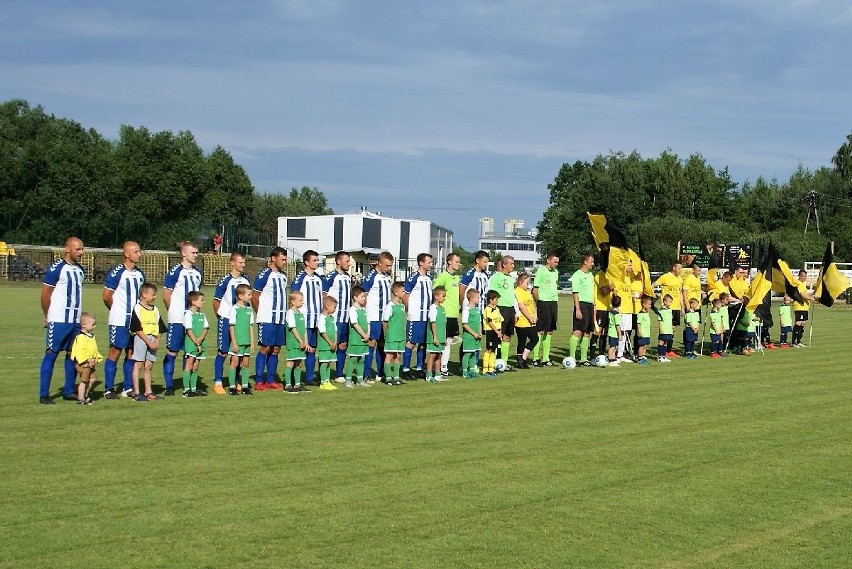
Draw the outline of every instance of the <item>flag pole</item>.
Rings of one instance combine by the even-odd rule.
[[[810,314],[809,315],[809,334],[808,347],[811,347],[812,343],[813,326],[814,304],[812,298],[809,302],[810,306],[809,310]]]
[[[741,301],[735,318],[733,322],[729,322],[731,328],[731,332],[733,332],[739,319],[744,303]],[[734,334],[729,332],[724,351],[727,352],[729,348],[731,340]]]

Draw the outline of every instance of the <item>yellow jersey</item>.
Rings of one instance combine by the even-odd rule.
[[[685,290],[686,299],[688,304],[692,299],[696,299],[700,305],[702,298],[702,287],[700,279],[690,272],[683,279],[683,287]]]
[[[85,332],[80,332],[75,339],[72,346],[71,355],[71,359],[78,364],[82,364],[87,362],[92,358],[98,363],[102,362],[104,358],[98,351],[97,342],[94,336],[90,335]]]
[[[536,304],[531,293],[527,289],[519,287],[515,289],[516,299],[519,306],[523,305],[529,315],[534,318],[536,317]],[[532,325],[528,319],[524,315],[519,309],[515,326],[523,328],[531,327]]]
[[[731,293],[738,298],[742,299],[749,291],[750,284],[748,278],[741,278],[735,277],[731,279],[729,286]]]
[[[621,300],[620,311],[623,314],[635,314],[634,302],[632,297],[633,293],[633,278],[629,276],[625,276],[624,280],[614,283],[613,290],[613,294],[617,295]]]
[[[661,286],[661,297],[669,294],[672,298],[671,310],[681,310],[681,292],[683,288],[683,283],[679,276],[675,276],[671,271],[660,276],[654,284],[654,286]]]

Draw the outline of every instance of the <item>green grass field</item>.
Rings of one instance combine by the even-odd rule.
[[[0,405],[2,505],[0,509],[0,567],[473,567],[494,568],[541,567],[761,567],[848,567],[852,551],[852,374],[846,369],[852,312],[843,307],[815,310],[813,347],[757,355],[605,369],[541,369],[472,381],[455,378],[450,382],[307,394],[259,393],[252,397],[169,398],[155,403],[98,400],[89,408],[60,400],[53,406],[38,405],[38,368],[43,347],[38,285],[0,284]],[[106,352],[106,321],[98,286],[86,288],[85,306],[98,314],[100,351]],[[52,394],[62,385],[61,365],[56,365]],[[212,363],[207,361],[201,373],[212,384]],[[161,367],[156,365],[155,384],[162,385]],[[553,346],[568,345],[563,331]]]

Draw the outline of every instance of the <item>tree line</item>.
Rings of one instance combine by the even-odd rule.
[[[827,238],[836,242],[836,259],[852,259],[852,133],[831,160],[833,167],[823,167],[810,171],[800,166],[785,183],[760,177],[739,187],[731,178],[727,168],[717,171],[698,153],[682,159],[668,150],[654,158],[644,158],[637,153],[611,152],[591,160],[563,164],[553,182],[549,184],[550,202],[538,227],[544,250],[555,250],[571,265],[581,253],[594,248],[585,212],[602,213],[625,233],[631,246],[636,250],[640,240],[651,269],[664,270],[676,256],[676,243],[744,243],[773,242],[782,256],[794,267],[801,267],[805,261],[821,260]],[[813,216],[806,236],[804,231],[808,210],[806,195],[813,190],[817,192],[821,234],[817,234]]]
[[[48,114],[41,106],[32,107],[25,100],[12,100],[0,104],[0,236],[5,242],[56,245],[73,233],[83,239],[87,246],[115,247],[127,239],[134,239],[146,248],[172,249],[177,241],[209,239],[224,226],[247,243],[277,244],[277,216],[331,214],[325,195],[316,188],[291,189],[290,194],[258,193],[245,171],[221,145],[206,154],[189,131],[151,131],[145,127],[121,126],[117,140],[112,140],[72,120]]]

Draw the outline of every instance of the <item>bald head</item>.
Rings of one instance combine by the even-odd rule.
[[[73,264],[79,263],[82,259],[84,247],[82,240],[72,236],[65,240],[64,257],[65,261]]]
[[[137,242],[132,241],[128,241],[123,244],[124,265],[128,268],[133,269],[139,261],[141,257],[141,249]]]

